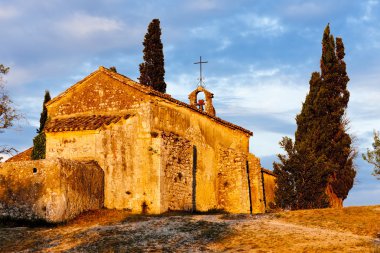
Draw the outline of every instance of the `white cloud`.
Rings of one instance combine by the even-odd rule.
[[[214,102],[221,106],[215,109],[219,115],[249,116],[253,113],[258,113],[267,114],[282,121],[293,124],[295,115],[299,112],[308,90],[307,82],[298,76],[292,73],[293,70],[288,67],[277,67],[265,69],[252,66],[248,66],[247,72],[242,74],[213,76],[206,80],[206,88],[215,94]],[[180,74],[173,80],[168,80],[168,93],[175,97],[187,102],[187,95],[195,88],[196,82],[196,77],[185,74]]]
[[[254,154],[259,157],[271,156],[275,154],[284,153],[279,144],[278,144],[284,135],[284,134],[266,131],[261,129],[257,131],[254,130],[254,135],[250,143],[250,152]]]
[[[219,7],[220,7],[220,1],[214,0],[191,0],[193,1],[189,1],[186,6],[187,8],[188,9],[194,11],[206,11],[213,10]]]
[[[206,39],[219,39],[220,34],[221,35],[219,27],[220,25],[214,22],[213,24],[209,24],[204,26],[200,26],[190,29],[190,33],[192,37]]]
[[[289,5],[286,7],[284,12],[287,16],[292,17],[304,17],[317,16],[326,12],[326,6],[319,2],[318,3],[312,2],[301,2],[303,3],[292,4],[294,5]]]
[[[373,15],[373,9],[378,3],[378,1],[376,0],[370,0],[366,2],[364,15],[363,15],[361,19],[364,21],[370,21],[372,19]]]
[[[14,7],[10,6],[1,6],[0,4],[0,20],[5,20],[13,18],[17,16],[19,16],[20,12]]]
[[[187,74],[182,73],[175,76],[174,79],[168,79],[166,80],[167,86],[167,93],[171,95],[175,98],[187,103],[188,103],[188,94],[194,90],[196,86],[196,76],[194,76]]]
[[[252,14],[247,14],[239,16],[238,19],[241,22],[246,25],[245,30],[243,27],[241,34],[242,36],[257,35],[264,36],[262,37],[269,36],[278,36],[284,33],[286,29],[285,28],[281,23],[279,19],[274,17],[266,16],[261,16],[254,13],[250,13]]]
[[[363,12],[361,16],[357,17],[348,17],[347,20],[350,23],[360,23],[374,21],[372,20],[376,17],[373,14],[373,12],[374,8],[378,5],[379,1],[377,0],[369,0],[363,3]]]
[[[102,32],[111,32],[118,31],[122,30],[123,26],[122,22],[114,19],[103,17],[93,16],[86,14],[80,13],[76,13],[70,17],[60,21],[55,26],[63,33],[68,34],[74,37],[81,38],[85,38],[97,33]]]
[[[282,69],[278,67],[267,69],[260,69],[250,66],[248,72],[243,74],[227,76],[214,77],[209,80],[213,85],[216,96],[215,101],[219,101],[225,105],[223,113],[228,114],[234,114],[238,111],[238,115],[246,115],[253,112],[257,112],[274,115],[273,117],[287,121],[292,122],[296,113],[300,110],[303,101],[307,92],[308,85],[301,85],[305,82],[299,77],[290,73],[284,73],[287,71],[292,72],[286,68]],[[240,108],[241,110],[236,110],[236,108]]]
[[[0,154],[0,158],[2,158],[0,161],[3,162],[4,162],[10,158],[11,157],[13,156],[6,154]]]
[[[226,49],[232,44],[231,40],[227,38],[224,38],[220,40],[220,44],[218,48],[217,47],[216,51],[222,51]]]
[[[282,34],[286,31],[285,27],[278,18],[267,16],[261,16],[254,13],[244,14],[235,15],[229,18],[223,19],[217,19],[203,25],[195,27],[190,29],[190,35],[194,38],[210,40],[216,42],[218,45],[214,47],[216,51],[223,51],[231,45],[234,37],[239,36],[245,37],[253,35],[257,37],[276,37]]]
[[[372,141],[372,133],[374,129],[380,130],[380,119],[379,115],[380,107],[379,101],[380,91],[375,88],[378,86],[378,81],[380,78],[380,74],[372,74],[365,73],[353,76],[349,84],[350,98],[348,110],[348,117],[350,121],[350,132],[360,139],[362,143],[359,144],[363,147],[369,147]]]
[[[218,44],[215,48],[215,51],[222,51],[228,48],[232,43],[230,39],[225,35],[228,33],[221,31],[223,24],[219,22],[212,22],[214,23],[203,26],[200,26],[190,29],[190,35],[194,38],[211,40]]]

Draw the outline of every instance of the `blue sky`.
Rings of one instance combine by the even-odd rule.
[[[193,64],[201,56],[210,62],[203,67],[207,88],[215,94],[215,105],[218,116],[254,131],[250,147],[251,151],[260,157],[264,167],[271,169],[276,154],[282,152],[278,144],[283,136],[293,136],[295,129],[295,117],[300,111],[308,89],[308,83],[311,73],[319,70],[322,32],[329,22],[332,34],[343,38],[346,50],[346,62],[350,79],[349,88],[351,94],[347,116],[350,120],[350,133],[355,136],[355,144],[361,153],[371,145],[373,129],[380,129],[380,0],[359,1],[339,0],[334,1],[320,0],[316,1],[286,0],[253,0],[133,1],[111,0],[75,1],[53,0],[18,0],[8,1],[0,0],[0,62],[12,69],[5,79],[7,88],[17,107],[26,117],[17,127],[0,134],[0,143],[14,146],[21,151],[31,146],[39,120],[44,92],[47,88],[53,97],[101,66],[116,66],[119,72],[135,80],[139,77],[138,66],[142,59],[142,43],[148,23],[154,18],[160,18],[164,46],[167,92],[179,99],[187,102],[187,95],[197,86],[198,66]],[[359,155],[356,161],[358,168],[357,180],[344,205],[359,205],[380,204],[380,181],[371,175],[372,169]]]

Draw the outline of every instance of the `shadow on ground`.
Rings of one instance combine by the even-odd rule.
[[[10,252],[29,251],[33,252],[38,251],[93,252],[145,252],[149,251],[162,252],[203,251],[207,249],[207,245],[224,239],[231,235],[233,231],[226,222],[220,221],[207,221],[207,217],[203,216],[201,220],[194,216],[184,215],[186,216],[166,216],[162,217],[142,216],[129,217],[120,222],[100,225],[94,224],[85,227],[72,225],[52,227],[8,227],[0,228],[0,251]]]

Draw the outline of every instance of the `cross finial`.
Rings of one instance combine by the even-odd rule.
[[[200,74],[198,86],[204,87],[205,85],[203,80],[202,71],[202,64],[204,63],[208,63],[208,61],[203,61],[202,63],[202,58],[200,55],[200,59],[199,62],[195,62],[194,64],[199,64],[200,66]]]

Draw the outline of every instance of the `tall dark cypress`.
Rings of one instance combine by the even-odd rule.
[[[286,136],[280,144],[289,155],[279,155],[280,163],[274,163],[274,169],[278,176],[278,188],[276,194],[277,203],[281,206],[295,209],[328,207],[333,205],[333,197],[331,192],[327,194],[327,189],[332,189],[333,194],[342,201],[346,198],[349,191],[352,187],[356,173],[353,163],[355,151],[352,147],[351,137],[346,133],[347,121],[345,117],[345,112],[349,98],[349,93],[347,89],[348,78],[344,58],[344,46],[341,38],[336,38],[336,45],[328,24],[325,30],[322,41],[321,73],[315,72],[311,76],[309,92],[302,107],[301,113],[296,117],[297,129],[295,135],[295,143],[285,147],[284,140],[291,142]],[[290,192],[280,192],[289,186],[291,185]]]
[[[48,114],[47,110],[46,103],[51,100],[50,92],[46,90],[45,93],[43,104],[43,109],[40,116],[40,126],[37,130],[38,135],[33,139],[33,148],[31,156],[32,160],[44,159],[46,155],[46,136],[44,132],[44,128],[48,118]]]
[[[43,104],[43,109],[40,116],[40,126],[38,130],[37,128],[37,133],[41,133],[43,130],[48,117],[47,112],[46,103],[51,100],[51,98],[50,94],[48,90],[46,90],[45,93]]]
[[[145,36],[143,44],[144,48],[143,52],[144,54],[143,58],[144,62],[140,64],[140,75],[139,79],[140,83],[145,85],[150,86],[154,89],[163,93],[167,92],[166,91],[166,84],[164,78],[165,72],[164,65],[164,61],[163,46],[161,40],[161,32],[160,23],[159,19],[153,19],[149,25],[148,30]]]

